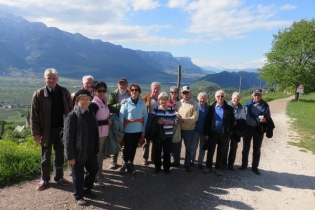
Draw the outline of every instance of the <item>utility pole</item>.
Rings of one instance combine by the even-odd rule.
[[[179,92],[180,92],[180,88],[181,76],[181,65],[178,65],[178,74],[177,87]]]
[[[239,93],[241,93],[241,89],[242,81],[242,76],[240,76],[240,82],[239,89]]]

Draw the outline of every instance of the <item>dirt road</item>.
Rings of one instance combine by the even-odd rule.
[[[88,200],[90,206],[82,207],[77,206],[72,196],[72,186],[61,186],[51,182],[48,188],[43,191],[35,191],[39,179],[27,182],[19,186],[8,187],[0,190],[0,209],[265,209],[315,209],[315,156],[309,152],[303,152],[298,148],[287,144],[297,135],[290,130],[290,120],[285,114],[286,103],[293,98],[287,98],[274,101],[269,103],[276,128],[272,139],[265,138],[263,142],[261,159],[259,168],[262,175],[255,175],[251,170],[239,171],[233,171],[223,170],[223,177],[218,177],[212,172],[206,175],[199,169],[193,166],[191,172],[184,171],[183,167],[177,168],[172,168],[170,176],[163,173],[153,174],[153,165],[141,166],[141,149],[137,149],[137,158],[135,162],[137,172],[134,176],[130,174],[120,175],[117,170],[108,170],[109,159],[104,160],[104,173],[113,180],[104,188],[94,188],[98,197],[94,200]],[[236,167],[240,165],[242,143],[240,143],[236,163]],[[64,176],[70,180],[69,176]]]

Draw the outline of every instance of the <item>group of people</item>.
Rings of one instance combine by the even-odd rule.
[[[94,81],[93,77],[89,75],[83,77],[81,89],[71,95],[66,88],[58,85],[58,72],[54,69],[49,67],[44,73],[45,87],[39,89],[33,94],[31,109],[31,132],[36,142],[40,144],[41,150],[41,180],[35,189],[44,190],[50,180],[50,167],[52,147],[54,151],[54,179],[58,184],[69,185],[69,181],[64,178],[63,169],[64,161],[67,161],[72,177],[74,191],[73,195],[79,205],[86,205],[85,197],[93,198],[97,196],[92,191],[93,186],[104,186],[103,182],[110,180],[102,174],[103,158],[108,154],[111,159],[109,169],[117,169],[118,143],[122,152],[122,164],[118,172],[123,174],[127,171],[132,174],[136,173],[134,162],[137,147],[140,142],[142,149],[142,164],[148,166],[151,141],[151,161],[155,164],[154,173],[159,173],[163,168],[164,174],[170,174],[170,168],[180,166],[181,149],[183,140],[185,147],[184,169],[189,172],[195,164],[206,173],[210,173],[213,163],[213,157],[216,150],[215,174],[222,176],[221,169],[226,168],[233,171],[238,143],[243,136],[242,164],[240,169],[245,170],[248,165],[248,158],[251,141],[253,139],[253,152],[252,171],[256,174],[260,174],[258,168],[260,157],[260,150],[265,131],[271,137],[274,126],[271,118],[268,104],[262,100],[262,90],[254,90],[252,98],[242,106],[239,102],[241,97],[238,92],[233,93],[231,101],[227,102],[225,92],[221,89],[215,93],[215,103],[208,105],[208,96],[206,92],[198,93],[198,102],[192,99],[189,86],[183,86],[180,90],[174,86],[170,88],[170,93],[161,92],[161,85],[158,81],[151,84],[151,92],[141,97],[141,88],[138,84],[134,83],[129,86],[126,78],[119,78],[117,88],[106,98],[107,86],[104,81]],[[202,164],[207,150],[207,158],[205,168]],[[199,149],[197,161],[196,156],[198,147]]]

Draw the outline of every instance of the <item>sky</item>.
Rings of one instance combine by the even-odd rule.
[[[0,10],[22,17],[31,22],[42,22],[49,27],[55,27],[73,33],[79,33],[89,38],[102,40],[134,50],[170,52],[175,57],[190,57],[193,63],[201,67],[232,68],[232,69],[259,68],[265,64],[265,53],[269,52],[272,46],[273,37],[278,31],[291,26],[294,21],[307,20],[314,18],[315,1],[311,0],[188,0],[61,0],[0,0]]]

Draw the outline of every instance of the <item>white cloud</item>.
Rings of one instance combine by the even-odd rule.
[[[204,36],[231,38],[242,38],[244,33],[256,30],[267,30],[287,26],[291,24],[291,21],[276,21],[272,19],[278,11],[278,9],[275,5],[267,6],[260,5],[244,7],[244,1],[238,0],[222,0],[218,1],[214,0],[200,0],[198,1],[194,1],[188,4],[184,10],[189,14],[191,23],[187,30],[189,33],[201,34]]]
[[[169,2],[167,4],[168,7],[173,8],[183,8],[187,5],[188,1],[189,0],[169,0]]]
[[[243,63],[233,64],[229,64],[223,63],[216,61],[207,60],[203,59],[192,59],[192,62],[197,65],[201,67],[205,67],[209,66],[219,68],[238,69],[243,69],[250,68],[254,69],[261,68],[266,62],[266,58],[262,58],[260,59],[254,60]]]
[[[158,1],[150,0],[134,0],[132,3],[132,5],[135,11],[140,10],[151,10],[157,8],[159,5]]]
[[[294,5],[287,4],[283,6],[282,5],[281,10],[293,10],[298,8]]]

